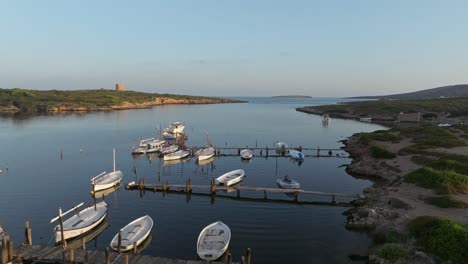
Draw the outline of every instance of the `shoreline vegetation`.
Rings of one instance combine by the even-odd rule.
[[[468,117],[468,98],[451,98],[446,99],[353,102],[340,105],[305,107],[297,110],[303,112],[321,115],[327,113],[335,117],[356,119],[362,116],[381,116],[392,124],[392,128],[366,133],[357,133],[342,142],[353,161],[345,170],[352,176],[372,180],[374,184],[364,190],[365,198],[353,201],[355,207],[344,213],[347,217],[346,229],[369,232],[374,242],[369,251],[369,263],[465,263],[468,258],[466,247],[468,243],[468,169],[468,125],[460,122]],[[402,125],[396,121],[400,110],[435,114],[430,119],[415,123]],[[447,122],[454,125],[444,126],[435,126],[439,122]]]
[[[230,103],[244,103],[245,101],[212,97],[149,93],[130,91],[119,92],[114,90],[99,89],[97,90],[30,90],[14,88],[12,89],[0,89],[0,113],[5,114],[10,114],[25,113],[34,114],[76,112],[108,111],[130,109],[142,109],[149,108],[160,105],[177,104],[207,104]]]
[[[277,96],[273,96],[270,98],[312,98],[311,96],[301,95],[281,95]]]

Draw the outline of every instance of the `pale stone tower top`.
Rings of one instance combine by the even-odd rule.
[[[116,86],[116,91],[121,92],[125,91],[125,85],[122,83],[117,83]]]

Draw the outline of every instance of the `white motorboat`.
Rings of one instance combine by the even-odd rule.
[[[150,216],[146,215],[137,219],[133,221],[128,224],[117,233],[112,240],[110,244],[111,248],[116,251],[119,251],[119,233],[120,235],[120,251],[125,251],[132,250],[136,242],[136,246],[140,245],[149,235],[153,226],[153,220]]]
[[[290,154],[290,157],[298,160],[303,160],[305,156],[304,155],[302,152],[295,150],[291,150],[289,154]]]
[[[182,134],[184,131],[185,127],[183,123],[181,122],[171,122],[170,125],[170,127],[165,129],[165,133],[166,132],[174,134]]]
[[[168,140],[175,139],[176,139],[176,134],[168,132],[163,132],[162,135],[163,138]]]
[[[142,154],[159,152],[166,142],[165,140],[161,140],[152,138],[148,139],[141,140],[138,147],[133,148],[132,153],[133,154]]]
[[[105,218],[107,214],[108,210],[108,206],[106,202],[102,201],[94,205],[92,205],[78,212],[67,220],[63,221],[63,236],[64,240],[66,240],[80,236],[85,234],[101,223]],[[62,231],[59,224],[54,228],[55,234],[55,241],[58,245],[58,243],[62,242]],[[67,214],[77,209],[85,203],[81,203],[68,211],[62,214],[61,208],[59,211],[59,216],[51,220],[51,223],[58,220]]]
[[[113,151],[113,172],[108,172],[110,173],[103,172],[100,174],[96,176],[91,179],[91,183],[93,186],[93,191],[95,192],[109,188],[110,188],[120,183],[123,177],[123,172],[119,170],[116,171],[115,166],[115,148]]]
[[[372,118],[370,117],[362,117],[358,119],[360,120],[358,121],[365,122],[372,122]]]
[[[191,154],[190,150],[181,150],[165,155],[164,156],[164,161],[166,161],[182,159],[187,157]]]
[[[242,181],[245,176],[245,174],[244,170],[240,169],[236,170],[234,170],[226,173],[222,175],[215,180],[216,184],[221,185],[230,186]]]
[[[285,176],[284,179],[279,179],[278,178],[277,183],[280,188],[287,189],[299,189],[300,187],[300,183],[294,180],[289,179],[289,177],[287,176]]]
[[[250,160],[253,156],[253,151],[249,149],[245,149],[241,151],[240,150],[240,155],[242,159],[246,160]]]
[[[231,232],[228,226],[220,221],[218,221],[207,226],[203,229],[199,235],[197,242],[197,252],[200,258],[204,260],[210,261],[215,260],[222,256],[227,249],[228,248],[231,236]]]
[[[176,145],[170,145],[172,146],[164,147],[161,149],[161,154],[168,154],[178,151],[179,147]]]
[[[194,154],[198,156],[198,160],[200,161],[209,159],[215,155],[215,149],[212,147],[208,147],[201,149]]]

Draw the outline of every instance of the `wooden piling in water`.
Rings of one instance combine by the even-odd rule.
[[[232,264],[232,257],[231,253],[228,253],[226,264]]]
[[[125,259],[124,263],[127,264],[129,264],[129,257],[127,253],[125,255]]]
[[[87,250],[86,249],[86,239],[84,236],[81,240],[81,246],[83,251]]]
[[[28,221],[26,221],[25,224],[25,244],[28,245],[32,245],[32,230],[30,226],[30,222]]]
[[[243,256],[241,256],[241,264],[246,264],[245,259],[245,257]]]
[[[119,231],[118,236],[118,253],[121,253],[121,245],[122,235],[122,231]]]
[[[8,261],[8,244],[9,236],[7,235],[5,235],[2,240],[2,255],[1,257],[2,263],[7,263]]]
[[[215,194],[215,180],[213,179],[211,179],[210,184],[210,192],[211,194]]]
[[[10,239],[8,242],[8,259],[9,261],[13,260],[14,252],[14,241]]]
[[[133,254],[135,254],[136,256],[137,252],[137,244],[135,241],[133,244],[133,249],[132,250]]]
[[[75,252],[73,247],[71,248],[70,249],[70,263],[73,264],[74,262],[75,256],[74,252]]]
[[[247,248],[246,253],[246,264],[250,264],[251,262],[251,248]]]
[[[107,246],[105,249],[105,260],[106,264],[110,264],[110,260],[109,249]]]

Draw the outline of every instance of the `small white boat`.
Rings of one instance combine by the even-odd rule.
[[[170,140],[172,139],[176,139],[176,134],[168,132],[163,132],[162,135],[163,138],[166,139]]]
[[[107,214],[108,210],[108,206],[106,202],[102,201],[94,205],[92,205],[78,212],[74,215],[68,219],[63,222],[63,235],[65,240],[80,236],[85,234],[101,223],[105,218]],[[59,224],[54,228],[55,234],[55,241],[58,245],[58,243],[62,242],[62,232]],[[81,203],[68,211],[62,214],[61,208],[59,211],[59,216],[51,220],[51,223],[56,221],[60,218],[73,211],[85,203]]]
[[[251,159],[253,156],[253,151],[249,149],[245,149],[241,151],[240,150],[240,155],[242,159],[247,160]]]
[[[104,172],[96,176],[91,179],[91,183],[93,186],[93,191],[95,192],[109,188],[110,188],[120,183],[123,177],[123,172],[119,170],[116,171],[115,166],[115,148],[113,151],[113,172],[108,173]]]
[[[2,242],[3,238],[6,234],[6,232],[0,225],[0,246],[2,246]]]
[[[191,154],[190,150],[181,150],[165,155],[164,156],[164,161],[166,161],[182,159],[187,157]]]
[[[358,119],[362,122],[372,122],[372,118],[370,117],[362,117]]]
[[[203,166],[209,164],[215,160],[215,157],[211,157],[211,158],[203,160],[198,160],[198,158],[195,162],[195,164],[199,166]]]
[[[183,123],[181,122],[171,122],[170,127],[165,129],[165,133],[166,132],[174,134],[180,134],[184,132],[185,127]]]
[[[245,174],[244,170],[240,169],[236,170],[234,170],[226,173],[215,179],[216,184],[221,185],[230,186],[242,181],[245,176]]]
[[[283,142],[277,142],[276,145],[276,152],[278,153],[282,153],[280,154],[285,155],[287,152],[288,154],[288,148],[289,148],[287,144]]]
[[[170,145],[172,146],[164,147],[161,149],[161,154],[168,154],[178,151],[179,147],[176,145]]]
[[[280,188],[287,189],[298,189],[300,188],[300,184],[297,181],[289,179],[286,175],[284,179],[279,179],[278,178],[277,183]]]
[[[201,259],[209,261],[215,260],[222,256],[227,249],[228,248],[231,236],[231,232],[228,226],[220,221],[218,221],[207,226],[203,229],[199,235],[197,242],[197,253]]]
[[[291,150],[289,154],[290,154],[290,157],[298,160],[303,160],[305,156],[304,155],[302,152],[295,150]]]
[[[128,224],[117,233],[112,240],[110,244],[111,248],[116,251],[119,251],[119,233],[121,234],[121,238],[120,249],[121,251],[125,251],[132,250],[134,246],[134,243],[136,243],[136,246],[140,245],[149,235],[153,226],[153,220],[150,216],[146,215],[137,219],[133,221]]]
[[[201,149],[195,153],[198,157],[199,162],[200,161],[209,159],[215,155],[215,149],[212,147],[207,147],[205,148]]]

